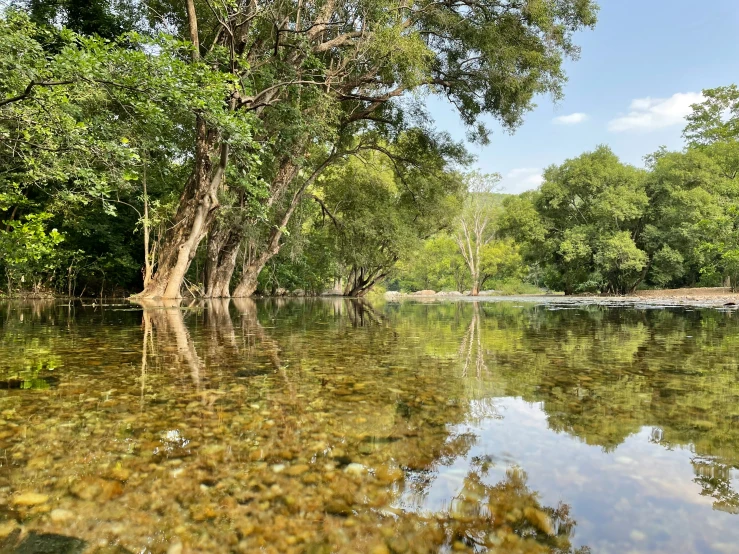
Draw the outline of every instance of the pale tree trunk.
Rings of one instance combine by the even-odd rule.
[[[240,279],[239,283],[234,290],[232,296],[236,298],[243,298],[253,295],[257,288],[258,284],[258,278],[265,264],[272,256],[264,260],[264,256],[260,256],[258,259],[253,261],[245,266]]]
[[[459,220],[461,231],[455,238],[459,249],[470,271],[471,283],[471,296],[478,296],[481,284],[481,262],[482,248],[492,240],[493,236],[486,236],[486,230],[490,219],[483,212],[482,208],[477,208],[472,215],[468,222],[463,215]]]
[[[147,173],[146,175],[147,166],[145,162],[142,173],[142,179],[144,210],[143,224],[144,242],[144,251],[145,263],[143,279],[144,288],[148,287],[153,275],[156,256],[156,242],[153,249],[150,247],[150,235],[151,233],[149,215],[149,204],[147,188]]]

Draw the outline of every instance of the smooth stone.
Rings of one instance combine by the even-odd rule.
[[[15,505],[22,506],[34,506],[46,503],[49,499],[48,495],[32,492],[26,492],[28,493],[23,493],[13,498],[11,502]]]
[[[364,473],[366,469],[364,465],[357,463],[349,463],[344,470],[344,472],[350,475],[356,476],[360,476]]]
[[[345,501],[338,499],[333,499],[328,502],[325,506],[326,513],[333,515],[344,516],[349,516],[352,512],[352,508]]]
[[[63,523],[68,521],[74,518],[74,513],[69,510],[57,508],[51,511],[50,516],[52,522],[57,523]]]
[[[292,466],[287,469],[285,473],[291,476],[299,476],[307,472],[310,468],[310,466],[306,464],[297,464]]]
[[[375,475],[378,480],[383,483],[387,484],[398,481],[404,478],[404,472],[399,468],[386,465],[383,464],[375,470]]]
[[[13,520],[0,523],[0,540],[5,539],[11,535],[16,529],[19,525]]]

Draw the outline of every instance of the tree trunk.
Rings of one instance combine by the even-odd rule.
[[[343,291],[344,296],[360,298],[366,295],[372,288],[375,284],[383,279],[387,276],[388,271],[382,268],[372,269],[365,271],[365,268],[352,268]]]
[[[474,284],[471,290],[470,295],[473,296],[479,296],[479,286],[478,284]]]
[[[233,296],[237,298],[242,298],[252,296],[258,287],[258,277],[266,262],[262,263],[258,260],[246,265],[245,267],[239,283],[233,292]]]
[[[240,282],[235,289],[233,295],[235,297],[244,297],[251,296],[256,290],[258,283],[258,276],[269,260],[279,253],[281,246],[280,241],[285,228],[288,224],[305,191],[317,178],[336,158],[336,154],[331,154],[319,165],[294,193],[287,208],[278,222],[274,223],[269,235],[267,242],[257,257],[244,268]],[[284,159],[272,186],[272,191],[268,206],[272,206],[286,191],[297,175],[299,168],[290,156]]]
[[[205,270],[205,298],[225,298],[230,297],[230,283],[236,264],[241,235],[237,230],[233,230],[222,224],[215,224],[212,229],[209,236]]]
[[[160,250],[159,261],[156,271],[143,291],[136,296],[140,298],[161,298],[172,299],[181,297],[181,288],[187,271],[200,243],[206,234],[214,211],[218,207],[217,192],[227,163],[228,151],[226,144],[221,146],[221,159],[214,170],[210,157],[217,135],[215,131],[208,129],[204,118],[198,117],[196,124],[195,166],[181,195],[174,223],[167,232]]]

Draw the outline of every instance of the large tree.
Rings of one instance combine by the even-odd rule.
[[[501,226],[506,233],[529,243],[529,254],[546,265],[546,285],[569,294],[580,291],[603,290],[621,294],[632,291],[644,278],[649,265],[647,256],[637,243],[643,229],[648,200],[644,185],[644,172],[620,162],[608,147],[601,146],[595,150],[547,169],[544,174],[545,181],[538,191],[506,202],[506,209]]]
[[[256,114],[260,121],[262,177],[269,191],[259,202],[262,209],[257,215],[243,210],[244,194],[229,194],[213,178],[219,164],[204,161],[213,158],[227,164],[225,136],[200,131],[200,178],[188,182],[174,226],[191,230],[164,241],[160,266],[144,296],[177,295],[183,271],[213,218],[209,215],[219,203],[214,195],[230,198],[233,215],[211,230],[209,262],[217,267],[209,271],[209,295],[226,295],[237,248],[247,239],[249,261],[233,294],[251,295],[263,265],[279,251],[285,228],[306,190],[329,165],[358,150],[357,136],[363,148],[374,147],[424,118],[417,93],[439,93],[448,99],[477,138],[484,140],[487,131],[478,123],[484,114],[492,115],[508,128],[516,127],[538,93],[561,95],[563,59],[579,54],[572,40],[574,31],[594,25],[596,6],[588,0],[544,0],[536,2],[486,1],[481,3],[424,1],[411,4],[394,0],[368,0],[339,3],[329,0],[314,2],[238,2],[216,5],[187,2],[188,35],[195,55],[209,56],[221,51],[238,87],[223,103],[236,112]],[[183,13],[176,5],[171,11],[171,21],[184,23]]]
[[[234,89],[232,75],[197,57],[192,58],[190,45],[167,36],[147,38],[131,33],[112,41],[77,35],[68,30],[33,24],[25,14],[9,9],[0,24],[0,149],[2,169],[0,173],[0,211],[6,220],[15,221],[9,228],[20,230],[18,221],[41,208],[54,215],[78,216],[80,206],[102,210],[99,215],[113,216],[117,209],[138,211],[147,227],[147,166],[160,182],[164,174],[180,176],[182,167],[197,169],[197,175],[191,172],[183,195],[187,196],[205,180],[213,187],[222,179],[208,146],[216,136],[228,136],[230,154],[243,158],[254,155],[251,134],[253,116],[235,115],[222,104]],[[198,197],[198,202],[179,202],[173,211],[180,225],[168,226],[166,242],[176,241],[183,236],[192,240],[179,250],[161,249],[159,275],[174,271],[182,277],[196,246],[197,233],[204,233],[213,211],[208,207],[215,196]],[[251,164],[244,162],[241,170],[246,171]]]

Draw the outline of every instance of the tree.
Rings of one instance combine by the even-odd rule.
[[[254,291],[260,270],[280,250],[284,230],[305,193],[326,168],[357,149],[356,137],[360,137],[364,147],[378,146],[401,130],[419,126],[418,105],[411,110],[400,99],[415,92],[442,93],[458,108],[461,117],[482,140],[487,132],[478,124],[480,115],[490,114],[511,129],[518,124],[537,93],[546,92],[559,96],[564,77],[561,67],[563,57],[577,57],[578,51],[571,38],[576,30],[594,25],[596,8],[589,0],[550,0],[522,5],[512,2],[465,5],[425,1],[411,5],[393,0],[375,0],[360,3],[328,1],[305,5],[301,2],[255,4],[248,2],[210,6],[213,11],[191,4],[189,37],[198,50],[208,51],[221,45],[228,52],[230,68],[240,84],[248,83],[249,88],[236,91],[234,110],[254,114],[260,119],[262,176],[269,189],[262,203],[267,217],[243,217],[240,223],[214,228],[211,234],[233,235],[212,240],[214,250],[235,250],[248,238],[249,261],[233,294],[247,295]],[[208,256],[217,263],[230,264],[234,254],[222,251]],[[173,8],[174,19],[184,23],[181,12]]]
[[[335,235],[337,258],[345,279],[344,295],[349,296],[363,296],[377,283],[386,278],[398,260],[419,248],[421,241],[450,226],[458,205],[462,185],[458,174],[450,169],[452,164],[467,160],[464,150],[442,135],[431,141],[426,133],[408,132],[401,136],[395,144],[387,146],[386,153],[371,151],[363,158],[353,158],[345,163],[329,170],[322,181],[322,204],[332,216],[331,232]]]
[[[497,174],[483,174],[476,171],[467,175],[465,179],[467,190],[467,196],[463,210],[457,221],[455,237],[459,250],[469,270],[472,296],[477,296],[484,281],[487,277],[483,270],[483,257],[486,247],[495,239],[496,230],[494,221],[499,207],[499,200],[492,195],[501,176]]]
[[[539,190],[507,203],[501,226],[505,233],[527,243],[526,252],[529,259],[541,261],[545,267],[545,285],[570,295],[576,291],[601,290],[622,294],[633,291],[645,277],[648,266],[648,258],[639,246],[645,223],[644,219],[649,201],[644,186],[644,172],[622,163],[607,147],[601,146],[594,151],[566,161],[562,165],[549,167],[544,173],[545,181]]]
[[[480,289],[485,288],[488,282],[497,283],[509,281],[521,281],[526,276],[527,268],[522,258],[519,245],[512,238],[497,238],[483,248],[480,263],[481,278],[480,283]]]
[[[469,287],[469,272],[455,240],[448,232],[442,232],[424,241],[421,247],[408,252],[398,263],[395,282],[400,290],[409,290],[414,291],[431,289],[439,291],[448,290],[462,292]]]
[[[487,132],[478,120],[488,114],[511,130],[517,126],[539,92],[561,96],[564,58],[577,58],[574,32],[595,25],[596,6],[589,0],[543,0],[535,3],[495,2],[467,5],[425,1],[411,5],[393,0],[255,3],[240,0],[216,5],[195,0],[134,2],[61,0],[54,2],[27,1],[32,20],[12,8],[3,12],[0,93],[3,159],[3,193],[12,197],[4,216],[16,221],[44,205],[57,217],[88,205],[111,218],[119,209],[134,212],[144,235],[145,285],[140,297],[177,297],[206,235],[208,239],[206,290],[212,296],[227,295],[240,252],[243,260],[237,296],[253,292],[260,270],[279,252],[290,221],[318,178],[331,166],[368,151],[384,152],[402,136],[419,135],[435,140],[420,98],[425,94],[443,94],[453,104],[474,137],[484,142]],[[116,266],[129,276],[138,254]],[[178,38],[159,34],[163,20]],[[153,219],[161,222],[161,235],[151,237]],[[26,195],[30,191],[43,191],[44,200]],[[76,257],[78,245],[65,241]],[[144,35],[126,31],[138,27]]]
[[[127,32],[134,30],[137,20],[143,15],[141,12],[143,7],[140,2],[129,2],[117,0],[26,0],[25,4],[31,19],[35,24],[52,27],[56,24],[60,24],[78,34],[90,36],[95,35],[108,40],[114,40]]]
[[[114,216],[118,207],[138,213],[147,231],[150,224],[148,193],[138,186],[146,187],[147,165],[161,183],[181,174],[181,166],[190,167],[189,160],[200,156],[200,184],[212,162],[203,145],[195,152],[193,136],[199,120],[201,140],[206,128],[211,135],[228,134],[230,151],[236,156],[243,156],[244,149],[252,145],[250,117],[234,117],[222,104],[233,88],[230,76],[199,60],[187,60],[188,46],[165,35],[152,39],[129,33],[115,42],[78,36],[64,29],[57,31],[34,26],[23,13],[10,10],[1,24],[4,30],[0,45],[3,77],[0,87],[0,128],[4,170],[0,175],[0,188],[10,219],[21,217],[25,210],[35,209],[41,198],[52,214],[68,213],[81,206],[101,207],[105,216]],[[184,224],[169,228],[161,242],[169,244],[185,237],[193,238],[190,250],[160,248],[158,268],[160,276],[174,270],[182,277],[197,242],[192,230],[204,231],[196,222],[204,223],[211,212],[203,209],[211,200],[201,197],[197,203],[179,203],[179,209],[187,212],[191,225]],[[49,53],[44,50],[45,37],[55,40],[55,49]]]

